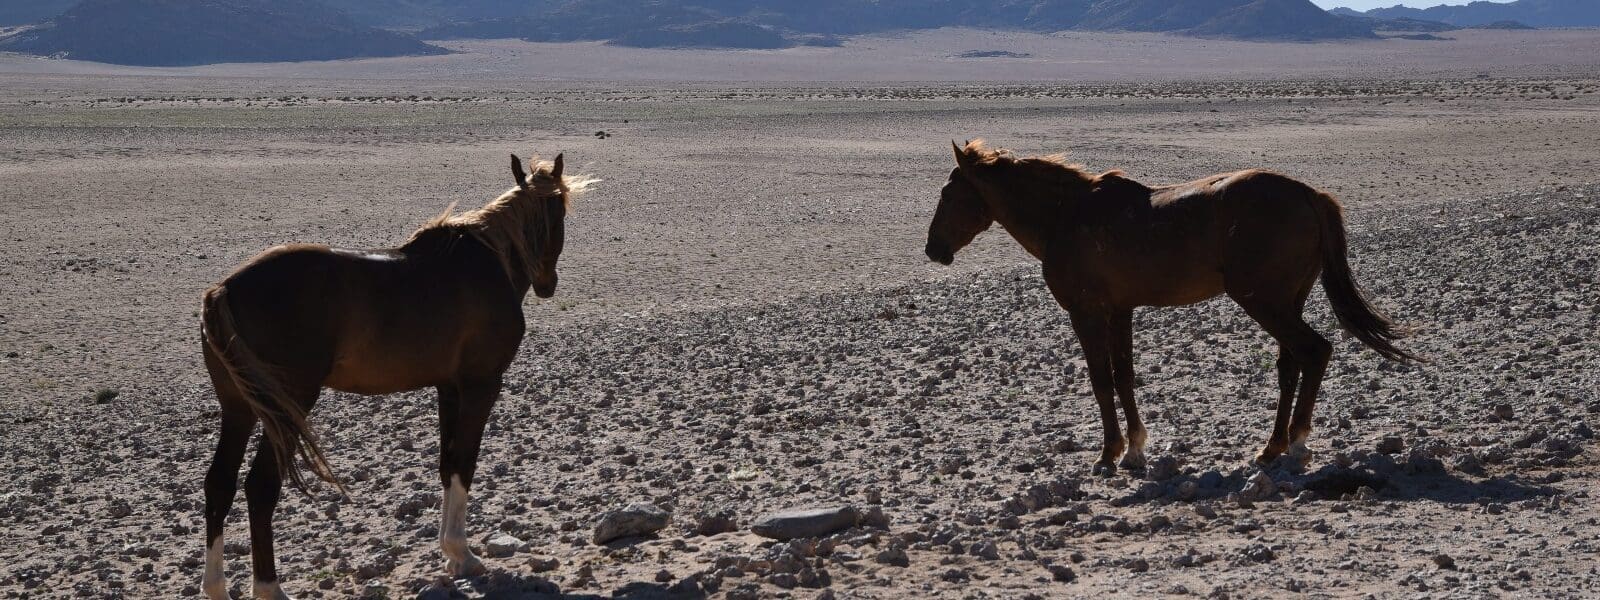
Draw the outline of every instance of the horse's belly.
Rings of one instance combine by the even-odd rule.
[[[1160,285],[1147,289],[1135,303],[1139,305],[1156,306],[1179,306],[1197,303],[1214,297],[1224,292],[1224,283],[1221,271],[1212,272],[1201,271],[1180,276],[1174,276],[1160,280]]]
[[[336,358],[331,372],[324,382],[324,386],[340,391],[369,395],[388,394],[438,385],[446,380],[451,367],[442,356],[430,361],[416,356],[399,356],[379,348],[361,348],[343,352]]]

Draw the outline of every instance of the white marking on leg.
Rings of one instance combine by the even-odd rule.
[[[202,581],[202,588],[207,597],[211,600],[229,600],[225,575],[225,565],[223,553],[223,536],[219,534],[207,544],[205,563]]]
[[[445,495],[440,533],[441,549],[447,560],[446,568],[450,576],[475,575],[483,569],[481,562],[469,549],[465,528],[466,515],[468,502],[468,490],[462,483],[459,475],[452,475],[450,486]]]
[[[277,581],[255,581],[253,587],[253,595],[256,600],[293,600],[283,592]]]

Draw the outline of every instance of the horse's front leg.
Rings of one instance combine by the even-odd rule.
[[[495,379],[440,386],[440,431],[441,435],[440,474],[444,492],[443,511],[440,532],[441,549],[446,559],[446,572],[451,578],[484,574],[486,569],[481,560],[470,550],[465,529],[470,487],[475,473],[482,435],[490,413],[499,393],[500,379]]]
[[[1102,316],[1085,314],[1075,311],[1069,311],[1074,329],[1078,336],[1083,350],[1094,395],[1099,407],[1104,433],[1102,453],[1091,472],[1098,475],[1110,475],[1116,471],[1116,461],[1124,451],[1125,443],[1118,426],[1113,378],[1111,341],[1109,335],[1109,320]]]

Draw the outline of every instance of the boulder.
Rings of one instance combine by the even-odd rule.
[[[762,516],[752,523],[751,530],[758,535],[769,538],[784,541],[796,538],[825,536],[835,532],[855,526],[860,519],[860,512],[852,506],[839,506],[826,508],[786,511]]]

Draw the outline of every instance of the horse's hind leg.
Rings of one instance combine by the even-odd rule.
[[[1112,354],[1109,321],[1105,316],[1069,311],[1069,315],[1082,347],[1094,395],[1099,407],[1104,433],[1104,439],[1101,456],[1093,468],[1092,473],[1109,475],[1115,472],[1117,459],[1123,452],[1125,446],[1117,421],[1113,379]]]
[[[1235,300],[1280,343],[1278,366],[1280,396],[1273,431],[1266,446],[1256,457],[1258,464],[1268,464],[1287,452],[1302,465],[1310,461],[1310,452],[1303,444],[1309,429],[1310,410],[1331,353],[1331,345],[1300,317],[1305,296],[1302,292],[1297,298],[1290,301],[1271,303],[1252,296],[1236,296]],[[1296,429],[1303,408],[1306,421],[1303,432]],[[1295,421],[1291,420],[1291,405]],[[1296,402],[1297,383],[1299,388]]]
[[[440,533],[441,549],[446,558],[446,571],[453,577],[482,574],[486,570],[480,559],[470,551],[465,530],[470,487],[475,473],[482,435],[500,387],[499,377],[493,379],[440,387],[440,431],[441,435],[440,474],[445,495]]]
[[[1126,310],[1112,316],[1109,322],[1110,353],[1115,391],[1120,400],[1127,426],[1126,442],[1127,449],[1120,464],[1121,467],[1132,470],[1142,470],[1146,467],[1145,446],[1147,433],[1137,409],[1134,394],[1135,376],[1133,366],[1132,341],[1132,310]]]
[[[205,564],[202,579],[202,589],[210,600],[229,600],[225,571],[223,526],[236,494],[238,473],[248,446],[249,439],[257,421],[222,365],[207,346],[204,350],[205,359],[220,405],[220,435],[211,464],[204,480],[205,502]]]
[[[1283,453],[1289,446],[1288,429],[1300,372],[1299,366],[1287,344],[1280,342],[1276,365],[1280,390],[1280,396],[1277,406],[1273,429],[1266,447],[1255,457],[1258,463],[1267,464]]]
[[[276,457],[275,446],[265,435],[258,442],[257,452],[245,482],[246,499],[248,503],[251,534],[253,577],[253,596],[258,600],[288,600],[289,596],[282,591],[276,571],[272,521],[277,504],[281,496],[283,473]],[[303,407],[309,414],[320,390],[313,388],[311,392],[299,395]],[[294,439],[285,443],[295,443]]]

